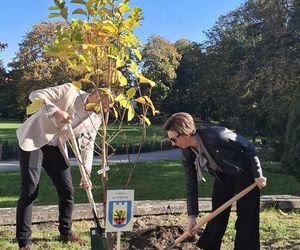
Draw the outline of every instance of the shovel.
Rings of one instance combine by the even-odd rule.
[[[241,198],[257,186],[257,185],[258,184],[254,183],[252,184],[233,197],[221,206],[202,219],[201,221],[194,226],[192,230],[195,231],[196,231],[201,227],[207,223],[222,212],[227,208],[229,207],[235,202]],[[189,233],[188,231],[184,233],[174,241],[172,242],[166,247],[162,250],[169,250],[173,248],[188,237],[190,236],[190,231]]]
[[[89,189],[85,189],[89,202],[92,212],[96,228],[92,228],[90,229],[92,244],[92,249],[102,250],[106,250],[107,248],[106,239],[104,236],[105,229],[101,227],[100,221],[97,213],[96,206],[91,189],[90,187]],[[78,164],[82,179],[85,183],[90,182],[91,185],[91,183],[88,176],[87,176],[85,168],[84,168],[82,159],[78,146],[74,133],[74,132],[70,123],[68,123],[68,128],[70,132],[71,136],[70,141],[71,139],[72,150],[75,155]]]

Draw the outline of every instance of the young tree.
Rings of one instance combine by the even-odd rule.
[[[147,114],[149,108],[154,116],[156,111],[152,101],[147,93],[145,88],[140,88],[143,84],[148,86],[150,91],[156,85],[155,82],[143,76],[139,71],[138,66],[132,55],[141,62],[142,57],[140,51],[140,41],[134,34],[133,29],[138,26],[143,18],[143,14],[140,8],[132,7],[129,6],[129,0],[90,0],[86,1],[82,0],[73,0],[70,2],[76,6],[75,10],[69,13],[69,8],[64,0],[54,0],[55,5],[48,8],[55,12],[50,14],[49,17],[55,17],[59,16],[63,18],[67,25],[58,25],[55,30],[56,40],[45,47],[47,55],[53,57],[57,57],[56,64],[66,62],[69,68],[76,70],[84,76],[78,81],[72,81],[73,84],[80,88],[82,84],[89,84],[93,90],[101,94],[106,93],[114,105],[111,110],[111,113],[122,123],[125,117],[127,121],[131,121],[134,117],[136,113],[134,102],[140,107],[136,110],[141,111],[137,115],[143,126],[151,124]],[[106,171],[108,164],[108,148],[115,135],[108,136],[107,131],[110,111],[104,112],[100,102],[92,104],[94,109],[102,115],[101,137],[102,141],[99,153],[102,159],[101,166],[103,173],[101,177],[103,189],[103,194],[104,216],[106,207],[106,195],[108,180],[108,175]],[[129,84],[125,75],[129,73],[135,77],[136,81]],[[74,15],[80,15],[80,18],[74,19],[70,19]]]

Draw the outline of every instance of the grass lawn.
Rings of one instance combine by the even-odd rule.
[[[271,209],[261,211],[260,220],[261,250],[281,250],[285,249],[300,250],[300,214],[297,212],[282,213],[279,211]],[[83,247],[73,243],[63,244],[57,241],[58,234],[57,227],[57,223],[42,223],[33,225],[32,231],[33,250],[55,250],[59,249],[74,250],[87,250],[91,249],[89,232],[89,228],[94,226],[92,221],[75,221],[73,224],[73,230],[89,243]],[[11,225],[6,226],[0,226],[0,250],[17,250],[18,248],[15,239],[15,226]],[[171,215],[152,217],[153,225],[161,226],[166,225],[179,225],[184,228],[186,224],[186,214],[180,214],[178,215]],[[232,211],[228,226],[222,244],[222,250],[232,250],[235,235],[234,224],[236,217],[235,213]],[[121,238],[121,244],[125,240],[123,235]],[[142,220],[138,218],[134,218],[134,221]],[[160,240],[164,240],[158,235],[157,238]],[[150,226],[144,225],[147,230]],[[124,250],[128,248],[121,248]]]
[[[157,161],[140,163],[135,170],[129,189],[135,189],[135,200],[143,200],[152,199],[156,200],[179,199],[185,198],[185,179],[182,167],[178,161]],[[282,213],[273,209],[261,211],[261,220],[260,231],[263,250],[272,249],[300,249],[300,216],[299,212]],[[89,228],[94,226],[92,221],[75,221],[72,229],[88,242],[88,246],[82,247],[75,244],[63,244],[57,241],[57,223],[42,223],[33,225],[33,250],[38,250],[47,249],[51,250],[62,249],[75,249],[86,250],[91,249],[89,235]],[[300,185],[292,176],[285,174],[280,168],[279,164],[263,163],[265,167],[264,173],[268,180],[268,186],[262,191],[262,195],[277,195],[282,194],[295,195],[299,195]],[[0,173],[0,207],[15,207],[18,197],[20,182],[20,176],[19,172],[10,172],[6,173]],[[39,196],[35,203],[36,205],[57,204],[57,197],[52,184],[47,175],[43,172],[41,179]],[[110,175],[109,189],[118,189],[123,188],[127,180],[131,165],[127,164],[117,164],[111,166]],[[0,226],[0,250],[16,250],[18,249],[15,239],[15,225],[8,225],[6,226]],[[235,233],[234,224],[236,217],[235,213],[231,213],[229,224],[223,241],[222,250],[229,250],[233,249],[233,241]],[[79,188],[80,173],[78,169],[74,167],[72,171],[75,190],[75,203],[86,203],[87,199],[84,191]],[[98,166],[94,166],[92,178],[92,183],[97,186],[94,189],[94,197],[97,202],[102,201],[102,190],[100,180],[96,173]],[[207,183],[201,183],[199,187],[200,196],[205,197],[210,197],[213,179],[211,176],[207,176]],[[175,221],[184,227],[186,215],[169,215],[174,217],[172,221]],[[162,225],[168,221],[160,218],[159,222],[152,222],[156,225]]]
[[[131,125],[127,125],[123,127],[120,133],[114,138],[113,142],[114,144],[121,143],[139,143],[141,140],[141,126],[133,124]],[[22,124],[20,123],[0,122],[0,141],[7,141],[10,143],[14,143],[17,141],[16,134],[16,129]],[[165,132],[162,130],[161,125],[151,125],[147,130],[147,140],[159,140],[166,137]],[[114,135],[118,129],[118,125],[111,125],[108,130],[108,135]],[[97,138],[97,143],[100,144],[100,138]]]
[[[16,130],[20,125],[20,123],[12,122],[0,122],[0,141],[8,141],[10,143],[16,142],[17,138],[16,137]]]
[[[158,200],[181,199],[185,198],[185,176],[180,162],[176,161],[157,161],[153,162],[146,162],[140,163],[135,170],[129,186],[130,189],[135,189],[135,200]],[[266,188],[262,190],[262,195],[300,195],[300,185],[293,176],[285,174],[280,169],[278,165],[269,163],[262,163],[265,168],[264,174],[268,179],[268,184]],[[8,172],[6,173],[0,173],[0,207],[15,207],[19,192],[20,182],[20,172]],[[130,169],[133,165],[125,164],[116,164],[111,166],[109,173],[109,189],[123,189],[126,183]],[[39,195],[35,203],[36,205],[57,204],[57,196],[51,181],[44,171],[42,172]],[[86,193],[79,188],[80,174],[78,168],[73,167],[72,172],[75,191],[75,203],[87,203]],[[94,166],[92,177],[92,181],[95,186],[93,191],[96,202],[102,201],[102,185],[99,177],[96,172],[98,167]],[[199,188],[199,195],[202,197],[211,197],[213,177],[207,175],[207,183],[200,183]]]

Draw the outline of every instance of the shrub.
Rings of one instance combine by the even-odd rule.
[[[17,159],[18,157],[18,144],[14,143],[10,143],[6,140],[4,141],[0,141],[1,153],[3,154],[0,157],[3,160],[13,159]]]

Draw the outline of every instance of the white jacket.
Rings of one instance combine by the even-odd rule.
[[[89,133],[92,141],[89,146],[84,148],[81,152],[84,165],[87,171],[91,171],[93,160],[94,141],[101,123],[101,116],[93,112],[84,111],[84,105],[83,100],[87,99],[88,93],[77,90],[70,82],[65,84],[35,91],[30,94],[29,99],[33,101],[38,98],[44,101],[44,105],[35,113],[26,120],[16,131],[19,144],[24,151],[32,151],[40,149],[43,146],[47,144],[51,144],[51,141],[57,141],[57,145],[65,158],[67,165],[69,163],[66,145],[67,138],[69,135],[66,124],[56,124],[55,119],[51,116],[59,109],[66,112],[75,117],[73,122],[71,123],[76,137],[78,137],[84,133]],[[79,112],[82,116],[78,117]]]

